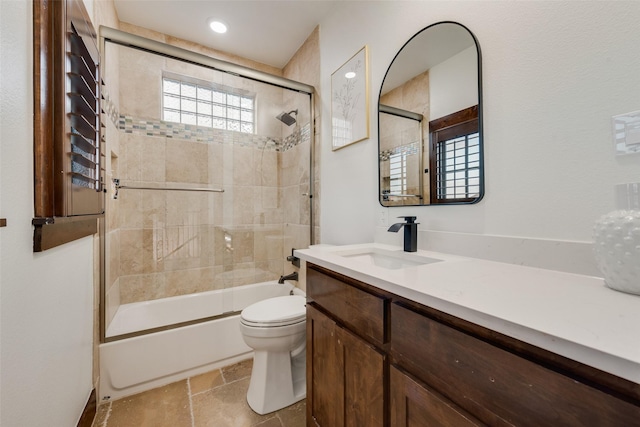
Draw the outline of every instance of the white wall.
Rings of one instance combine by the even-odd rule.
[[[325,117],[330,117],[330,74],[365,44],[370,47],[371,109],[374,113],[383,76],[395,54],[405,41],[424,27],[439,21],[452,20],[467,26],[479,40],[483,64],[486,194],[480,203],[470,206],[444,206],[401,208],[381,208],[377,201],[377,115],[373,114],[370,139],[332,153],[330,146],[330,123],[323,120],[321,224],[323,243],[350,243],[372,241],[380,213],[386,211],[390,224],[398,215],[417,214],[421,229],[552,239],[590,241],[593,221],[614,208],[613,184],[640,181],[640,156],[615,159],[611,133],[611,116],[640,109],[640,32],[636,30],[640,15],[640,2],[420,2],[345,2],[321,24],[321,93]]]
[[[445,61],[429,69],[429,121],[445,116],[478,104],[478,93],[477,52],[475,47],[470,47]]]
[[[28,0],[2,0],[0,4],[0,143],[0,216],[7,218],[8,226],[0,230],[0,426],[76,426],[92,387],[93,293],[93,238],[89,237],[39,254],[32,253],[33,182],[32,81],[32,2]]]

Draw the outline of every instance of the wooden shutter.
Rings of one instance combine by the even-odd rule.
[[[101,151],[100,64],[97,35],[85,8],[82,0],[35,0],[34,5],[34,211],[34,251],[40,251],[97,232],[96,219],[104,214],[104,195],[102,185],[104,155]]]

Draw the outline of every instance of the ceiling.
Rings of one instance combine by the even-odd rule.
[[[337,1],[325,0],[321,1],[299,0],[282,1],[260,0],[211,1],[197,0],[115,0],[115,5],[120,21],[125,22],[156,31],[279,68],[283,68],[323,18],[329,14]],[[209,29],[207,21],[211,18],[222,21],[228,26],[228,33],[218,35]]]

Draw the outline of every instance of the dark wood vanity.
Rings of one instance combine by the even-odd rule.
[[[307,263],[307,426],[335,427],[420,426],[608,426],[623,427],[640,426],[640,385],[409,300],[322,267]]]

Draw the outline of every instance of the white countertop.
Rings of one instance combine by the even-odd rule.
[[[378,244],[339,246],[319,246],[295,251],[295,255],[304,260],[353,278],[406,298],[599,369],[640,384],[640,296],[622,293],[606,287],[602,278],[566,273],[419,250],[416,254],[446,261],[392,270],[337,255],[337,252],[369,247],[402,252],[402,248]]]

